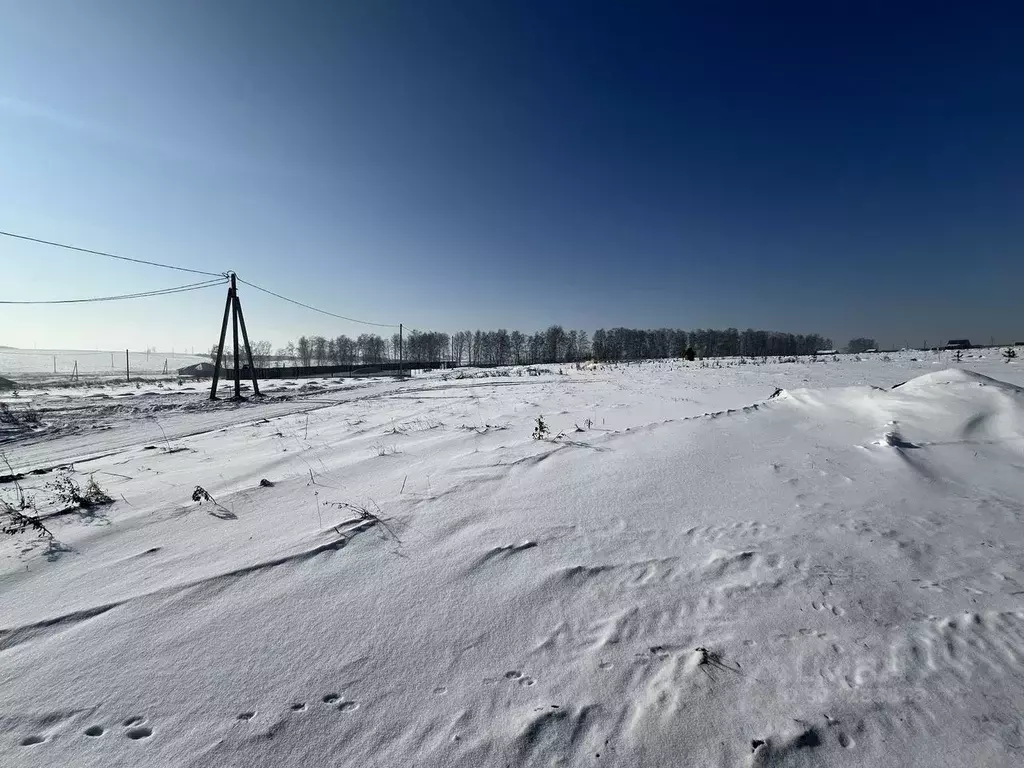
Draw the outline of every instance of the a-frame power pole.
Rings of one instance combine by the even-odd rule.
[[[236,275],[229,272],[230,283],[225,304],[221,330],[218,345],[210,397],[211,401],[217,399],[217,391],[229,318],[230,313],[232,323],[233,335],[234,387],[234,400],[242,399],[241,393],[239,347],[238,331],[241,324],[242,337],[253,387],[253,392],[256,397],[260,395],[251,349],[240,302],[237,292]]]

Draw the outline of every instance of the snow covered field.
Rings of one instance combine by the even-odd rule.
[[[207,402],[200,383],[19,391],[32,424],[0,434],[0,448],[46,515],[57,544],[26,536],[0,538],[0,764],[23,766],[975,766],[1020,766],[1024,758],[1024,371],[990,351],[954,364],[947,355],[908,353],[767,364],[653,362],[629,365],[435,373],[406,380],[275,381],[261,403]],[[87,512],[61,510],[45,487],[70,462],[83,487],[91,474],[116,503]],[[538,415],[550,426],[548,439],[531,439]],[[214,500],[192,501],[198,485]]]
[[[0,348],[0,375],[17,381],[27,378],[55,378],[67,380],[73,373],[76,362],[80,376],[106,376],[123,378],[125,373],[125,351],[39,350],[7,349]],[[132,375],[162,374],[165,362],[172,373],[183,367],[210,360],[209,355],[198,356],[181,354],[130,352],[128,361]]]

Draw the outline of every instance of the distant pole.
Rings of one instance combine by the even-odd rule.
[[[130,382],[130,375],[129,356],[129,352],[127,348],[125,351],[126,373],[126,380]]]
[[[111,368],[114,369],[115,367],[114,353],[111,353]]]
[[[56,364],[56,356],[53,356],[53,371],[55,375],[57,371]]]
[[[234,399],[241,399],[239,360],[238,325],[236,275],[232,272],[230,276],[230,289],[232,297],[231,303],[232,307],[233,347],[235,381],[234,390],[235,390]]]
[[[402,376],[403,374],[404,363],[403,336],[403,324],[400,323],[399,356],[399,375]]]

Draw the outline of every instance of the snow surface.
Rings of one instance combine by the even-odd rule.
[[[41,390],[31,393],[38,424],[0,445],[45,514],[59,545],[24,536],[0,539],[0,765],[25,766],[551,766],[1018,766],[1024,762],[1024,493],[1024,371],[991,355],[954,366],[946,356],[908,354],[780,364],[657,362],[629,365],[435,373],[407,380],[284,382],[260,403],[207,402],[201,390],[103,388],[110,401]],[[117,502],[88,516],[46,502],[54,465],[71,462],[81,483],[91,474]],[[552,430],[548,440],[530,439],[539,414]],[[191,500],[199,484],[216,502]]]

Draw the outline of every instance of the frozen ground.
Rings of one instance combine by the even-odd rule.
[[[600,766],[1016,766],[1024,762],[1024,372],[991,352],[956,365],[945,356],[911,354],[704,368],[674,361],[626,366],[472,372],[389,380],[280,382],[260,404],[214,403],[176,383],[19,391],[19,413],[35,413],[33,425],[0,437],[13,470],[36,497],[59,544],[24,537],[0,539],[0,764],[24,766],[311,766]],[[90,515],[47,503],[56,465],[72,463],[83,485],[90,473],[117,502]],[[538,414],[551,426],[549,440],[530,439]],[[216,501],[193,502],[196,485]]]

